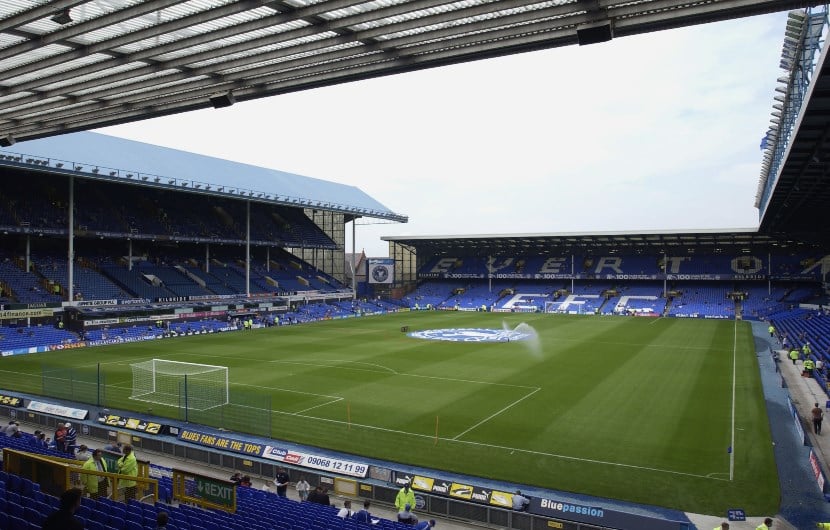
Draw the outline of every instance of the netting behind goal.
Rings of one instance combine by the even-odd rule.
[[[199,411],[206,410],[228,404],[229,400],[228,367],[154,359],[147,361],[131,364],[133,379],[131,399]]]

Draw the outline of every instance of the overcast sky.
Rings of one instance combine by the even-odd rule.
[[[753,228],[759,223],[754,201],[761,161],[760,140],[768,128],[787,13],[777,14],[622,38],[600,45],[560,48],[300,92],[236,105],[101,129],[108,134],[357,186],[392,210],[409,216],[410,223],[357,226],[357,248],[372,256],[387,256],[388,246],[381,235],[438,235]],[[351,227],[347,224],[347,251],[351,250]]]

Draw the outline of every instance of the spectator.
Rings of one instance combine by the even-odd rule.
[[[54,437],[55,442],[57,450],[65,453],[67,445],[66,440],[67,430],[65,424],[62,423],[57,426]]]
[[[86,490],[92,499],[96,500],[100,498],[106,498],[108,494],[108,480],[106,477],[90,474],[83,474],[82,477]],[[91,457],[84,463],[82,469],[92,471],[107,472],[108,470],[106,461],[102,457],[103,453],[100,449],[96,449],[92,453]]]
[[[410,505],[410,508],[415,505],[415,500],[414,493],[411,488],[409,483],[407,481],[399,491],[396,497],[395,502],[395,506],[398,512],[403,512],[406,505]]]
[[[241,482],[242,480],[242,476],[240,472],[236,472],[231,476],[229,480],[238,486]]]
[[[756,530],[768,530],[772,527],[773,523],[773,519],[769,518],[765,518],[764,523],[756,527]]]
[[[304,476],[301,476],[299,481],[295,485],[300,501],[306,501],[309,496],[310,484],[306,481]]]
[[[3,430],[3,434],[9,437],[20,437],[19,430],[19,424],[16,420],[11,420],[7,426]]]
[[[369,511],[370,503],[369,499],[364,501],[363,509],[358,512],[354,514],[353,519],[359,522],[367,523],[372,523],[372,518]]]
[[[117,460],[117,473],[134,477],[137,477],[138,468],[136,458],[130,445],[123,446],[123,456]],[[136,481],[127,479],[119,479],[118,489],[124,489],[124,502],[127,503],[136,498],[137,486]]]
[[[812,420],[814,428],[814,433],[820,436],[821,431],[823,416],[823,411],[820,406],[818,402],[816,402],[813,409],[811,411]]]
[[[246,487],[252,487],[252,482],[250,476],[246,475],[244,476],[243,476],[239,484],[239,486]]]
[[[64,424],[66,429],[65,442],[65,452],[69,453],[73,453],[76,445],[77,439],[77,432],[74,428],[71,423],[68,422]]]
[[[277,495],[281,497],[287,497],[287,490],[290,480],[290,478],[285,468],[279,468],[276,474],[274,481],[276,488]]]
[[[84,526],[83,522],[73,515],[81,505],[82,491],[77,488],[72,488],[61,494],[59,509],[48,516],[42,525],[42,530],[83,530]]]
[[[432,519],[428,521],[423,521],[419,523],[415,526],[415,530],[427,530],[433,528],[436,524],[436,520]]]
[[[49,446],[49,440],[46,438],[45,433],[41,432],[33,439],[33,445],[40,448],[47,449]]]
[[[520,511],[526,511],[530,503],[529,499],[523,496],[521,491],[518,489],[512,498],[513,506],[513,510]]]
[[[408,525],[415,525],[417,522],[417,518],[411,511],[411,505],[407,503],[404,505],[404,509],[397,514],[397,522]]]
[[[351,501],[346,499],[342,508],[338,511],[337,516],[343,519],[347,519],[352,517],[354,513],[351,509]]]
[[[167,511],[159,511],[156,518],[156,530],[167,530],[167,525],[169,517]]]
[[[310,493],[307,500],[311,502],[327,506],[330,506],[330,499],[323,486],[318,485],[315,490]]]
[[[83,444],[79,446],[78,451],[75,455],[75,459],[85,462],[92,456],[88,449],[86,445]]]
[[[263,484],[262,489],[264,491],[271,494],[275,493],[275,488],[271,487],[271,482],[266,480]]]
[[[122,444],[119,442],[115,443],[111,443],[105,446],[104,446],[103,450],[109,452],[120,454],[122,453]]]
[[[713,530],[729,530],[730,526],[729,523],[725,522],[722,523]]]

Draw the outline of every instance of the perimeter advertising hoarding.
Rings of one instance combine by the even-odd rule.
[[[109,426],[114,426],[155,435],[160,433],[163,427],[161,424],[149,421],[139,418],[119,416],[120,415],[109,415],[98,417],[98,421]]]
[[[6,395],[7,394],[0,394],[0,405],[8,407],[18,408],[23,406],[23,399],[19,397]]]
[[[178,435],[178,439],[196,444],[241,454],[248,456],[260,457],[297,466],[326,471],[338,474],[362,478],[366,477],[369,468],[368,464],[282,448],[214,434],[182,428]]]
[[[541,497],[531,497],[528,512],[536,515],[558,519],[562,519],[609,528],[635,528],[639,530],[684,530],[689,528],[688,523],[677,521],[671,521],[585,505]]]

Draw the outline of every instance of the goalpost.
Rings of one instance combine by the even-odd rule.
[[[562,302],[550,301],[545,301],[544,310],[545,313],[556,313],[560,312],[560,309]]]
[[[202,411],[229,404],[229,390],[228,367],[157,359],[151,360],[131,364],[133,380],[131,399],[193,410]]]

